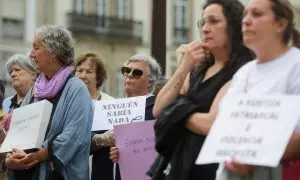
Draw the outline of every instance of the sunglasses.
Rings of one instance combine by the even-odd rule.
[[[133,78],[138,79],[143,75],[143,71],[138,69],[135,69],[127,67],[123,67],[122,66],[121,71],[124,76],[127,76],[132,75]]]

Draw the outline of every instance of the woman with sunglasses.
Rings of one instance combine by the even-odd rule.
[[[99,100],[105,100],[112,99],[114,98],[104,93],[99,90],[103,83],[107,77],[107,73],[105,68],[101,57],[93,53],[86,53],[76,58],[75,63],[75,76],[79,77],[87,86],[91,97],[94,101]],[[109,148],[115,144],[112,137],[113,135],[112,131],[95,131],[97,132],[92,132],[91,151],[92,156],[90,156],[90,166],[91,180],[96,180],[100,178],[106,180],[113,180],[113,164],[109,158]],[[101,169],[101,171],[98,170]]]
[[[268,94],[287,94],[300,95],[300,49],[300,33],[295,29],[294,20],[294,16],[292,8],[288,1],[284,0],[250,0],[244,12],[243,25],[243,39],[246,46],[253,50],[258,58],[242,67],[235,75],[226,96],[233,94],[244,93],[264,96]],[[296,180],[300,179],[300,121],[298,123],[282,158],[282,164],[278,167],[274,168],[247,166],[234,161],[224,163],[226,167],[220,174],[218,180],[283,180]]]
[[[217,164],[199,166],[195,165],[195,161],[199,153],[206,136],[205,134],[199,135],[189,130],[185,125],[187,121],[193,114],[200,113],[208,113],[214,99],[223,86],[225,88],[235,72],[245,63],[253,58],[250,50],[245,47],[242,42],[241,19],[242,21],[244,6],[237,0],[209,0],[204,4],[202,19],[198,25],[202,32],[202,42],[193,42],[185,46],[182,50],[183,54],[183,58],[180,65],[173,76],[158,94],[154,108],[154,115],[158,118],[155,126],[156,140],[156,148],[160,155],[154,163],[150,171],[152,175],[152,179],[189,180],[199,179],[208,180],[214,179],[217,168]],[[183,87],[188,89],[186,96],[178,96]],[[186,78],[190,82],[185,84],[188,88],[183,85]]]
[[[153,116],[152,112],[155,100],[153,93],[155,89],[155,85],[156,85],[161,76],[161,67],[153,57],[146,55],[140,54],[136,54],[126,61],[121,69],[121,71],[124,76],[123,82],[123,86],[126,97],[145,96],[147,97],[146,101],[145,114],[145,120],[151,120],[155,119]],[[110,150],[110,158],[113,162],[118,163],[118,151],[116,147],[112,147]],[[117,165],[116,178],[120,178],[119,170]]]

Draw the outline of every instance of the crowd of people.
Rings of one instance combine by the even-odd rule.
[[[297,124],[278,167],[274,168],[244,164],[233,158],[221,164],[195,165],[195,162],[219,110],[222,99],[237,94],[263,95],[270,94],[299,95],[300,90],[300,35],[295,27],[293,9],[287,0],[250,0],[245,8],[238,0],[206,0],[201,19],[197,23],[201,33],[201,40],[181,45],[177,50],[179,61],[178,69],[159,91],[155,88],[162,76],[161,67],[153,57],[138,53],[124,60],[124,64],[119,71],[124,75],[123,88],[126,98],[146,95],[145,120],[155,120],[155,148],[158,154],[147,173],[149,179],[157,180],[300,180],[300,122]],[[10,127],[11,116],[14,109],[43,100],[47,100],[54,104],[42,147],[36,151],[28,151],[14,148],[11,153],[1,154],[1,178],[8,180],[89,180],[121,180],[118,151],[113,130],[101,131],[91,131],[95,106],[94,101],[111,100],[115,99],[99,90],[108,76],[102,56],[94,53],[85,53],[75,58],[75,45],[71,34],[64,26],[46,25],[36,29],[30,54],[15,54],[7,61],[6,69],[11,78],[11,83],[16,92],[14,96],[5,98],[4,82],[0,82],[0,141],[3,142]]]

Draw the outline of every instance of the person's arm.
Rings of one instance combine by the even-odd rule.
[[[153,108],[153,113],[154,117],[158,117],[162,109],[168,105],[171,102],[176,99],[176,98],[179,94],[180,91],[183,87],[184,81],[189,73],[189,69],[185,67],[181,66],[176,70],[176,72],[175,73],[162,89],[161,89],[156,98],[155,104]],[[186,89],[186,87],[183,88]]]
[[[188,92],[190,80],[190,72],[185,79],[179,93],[182,94],[186,94]]]
[[[48,150],[44,148],[42,148],[37,151],[33,153],[32,152],[33,160],[35,160],[39,162],[44,161],[49,159]]]
[[[93,108],[89,92],[84,86],[75,81],[69,80],[73,83],[66,93],[61,96],[67,103],[63,102],[57,105],[57,109],[62,108],[61,111],[65,111],[65,115],[62,117],[58,117],[63,123],[62,131],[53,139],[52,147],[53,151],[53,157],[58,166],[63,167],[67,165],[75,156],[78,156],[78,153],[82,153],[84,151],[81,149],[86,149],[90,147],[91,129],[93,117]],[[49,140],[45,140],[43,144],[47,149]],[[68,85],[65,86],[68,88]],[[63,104],[67,104],[64,106]]]
[[[42,148],[37,151],[32,153],[30,153],[28,154],[22,150],[18,149],[14,149],[12,150],[12,154],[8,155],[6,159],[5,160],[5,164],[7,168],[16,170],[21,169],[28,169],[35,165],[39,162],[44,161],[49,159],[48,153],[47,149],[43,148]]]
[[[232,81],[229,81],[220,89],[214,100],[209,112],[207,113],[195,113],[191,115],[187,121],[186,127],[191,131],[197,134],[202,135],[207,135],[214,121],[215,120],[219,105],[220,102],[226,93],[230,86],[230,82]]]
[[[161,89],[156,98],[155,104],[153,108],[153,113],[154,117],[158,117],[162,109],[168,105],[171,102],[176,99],[182,89],[182,92],[186,91],[189,88],[187,87],[189,83],[184,83],[185,79],[189,78],[188,75],[194,68],[197,60],[198,61],[204,59],[204,46],[202,43],[192,42],[187,48],[184,55],[183,54],[183,58],[179,67],[171,78],[162,89]]]
[[[294,132],[291,137],[285,151],[283,156],[282,159],[283,160],[288,160],[296,157],[300,157],[300,132]]]
[[[288,160],[297,157],[299,158],[300,156],[300,131],[299,133],[300,127],[300,118],[296,127],[296,128],[291,137],[283,155],[282,160]],[[299,78],[300,66],[299,64],[294,67],[295,69],[293,73],[289,79],[290,81],[289,93],[292,94],[296,95],[300,95],[300,80]]]
[[[91,148],[92,152],[104,147],[110,147],[115,145],[114,135],[113,130],[109,130],[111,131],[106,131],[105,133],[99,134],[93,134],[92,137]]]

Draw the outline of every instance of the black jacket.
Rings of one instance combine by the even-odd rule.
[[[209,110],[216,95],[225,83],[229,81],[237,70],[243,63],[229,68],[225,68],[221,70],[216,74],[208,79],[203,81],[206,72],[197,70],[191,73],[190,87],[186,96],[179,96],[175,101],[171,103],[165,108],[163,110],[157,119],[155,126],[156,143],[155,147],[159,155],[154,162],[148,173],[153,180],[214,180],[217,167],[217,164],[209,165],[203,165],[199,166],[195,165],[195,161],[198,155],[206,137],[205,135],[200,136],[188,130],[185,126],[187,118],[195,112],[207,113]],[[171,165],[171,170],[168,176],[165,177],[163,173],[169,162]]]

